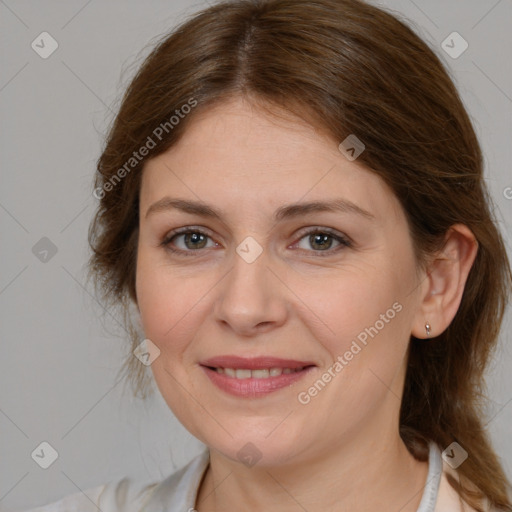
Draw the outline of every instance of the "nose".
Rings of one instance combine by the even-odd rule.
[[[239,336],[251,336],[271,330],[284,324],[287,314],[286,286],[276,277],[277,271],[269,266],[270,262],[265,250],[254,262],[248,263],[235,252],[233,267],[219,284],[217,295],[214,306],[214,314],[217,321],[230,328]]]

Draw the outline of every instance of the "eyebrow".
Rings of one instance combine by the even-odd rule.
[[[326,201],[317,201],[285,205],[277,209],[274,215],[274,221],[281,221],[285,219],[292,218],[316,212],[332,212],[351,213],[359,215],[371,220],[376,218],[374,215],[348,200],[340,198]],[[222,221],[223,216],[221,211],[205,203],[198,201],[194,201],[176,198],[171,198],[166,196],[152,204],[148,209],[145,216],[146,218],[153,214],[174,209],[180,210],[186,213],[193,214]]]

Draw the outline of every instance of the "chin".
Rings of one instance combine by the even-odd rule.
[[[249,428],[238,433],[232,431],[233,439],[227,434],[222,440],[216,439],[205,439],[204,441],[210,449],[214,450],[232,461],[241,463],[249,467],[255,466],[262,467],[271,467],[284,465],[293,462],[294,460],[304,448],[304,441],[294,435],[290,435],[289,429],[278,432],[277,430],[269,435],[272,429],[258,430],[252,430]]]

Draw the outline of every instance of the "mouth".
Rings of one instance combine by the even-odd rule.
[[[290,386],[302,378],[316,366],[313,362],[281,359],[270,357],[248,358],[242,358],[234,356],[222,356],[199,363],[212,383],[223,391],[238,397],[254,398],[263,396]]]
[[[210,369],[215,371],[220,374],[226,375],[227,378],[246,379],[252,378],[259,379],[266,379],[272,377],[276,377],[285,374],[285,375],[303,371],[307,367],[291,368],[274,367],[269,369],[264,368],[258,369],[233,368],[213,367],[207,367]]]

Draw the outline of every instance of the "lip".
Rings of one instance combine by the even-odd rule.
[[[294,369],[309,366],[317,366],[312,361],[301,361],[288,359],[284,359],[267,356],[263,356],[251,358],[246,358],[237,356],[225,355],[220,356],[214,357],[200,363],[202,366],[213,367],[231,368],[256,369],[268,369],[276,367],[279,368],[290,368]]]
[[[259,398],[290,386],[305,377],[316,365],[309,361],[301,361],[269,357],[246,358],[234,356],[219,356],[200,363],[202,369],[213,384],[223,391],[233,396],[245,398]],[[239,379],[220,374],[214,368],[220,368],[249,369],[292,368],[290,369],[304,368],[300,371],[261,379],[255,378]]]

